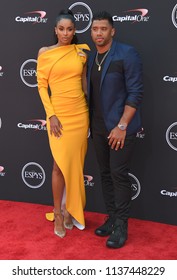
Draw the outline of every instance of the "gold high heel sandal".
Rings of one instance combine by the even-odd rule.
[[[67,212],[66,208],[63,209],[64,221],[64,227],[67,229],[72,230],[73,229],[73,225],[72,218],[68,211]]]
[[[62,214],[59,212],[55,212],[57,211],[53,210],[54,214],[54,234],[55,234],[61,238],[62,238],[66,235],[66,231],[64,227],[63,218]]]

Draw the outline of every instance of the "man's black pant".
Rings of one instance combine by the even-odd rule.
[[[123,149],[115,150],[110,148],[108,144],[108,135],[107,131],[99,132],[93,129],[92,132],[93,141],[100,170],[102,186],[103,195],[106,208],[108,215],[113,216],[122,220],[127,221],[129,217],[131,201],[131,184],[130,179],[128,173],[129,173],[131,156],[132,154],[136,139],[136,135],[126,136],[125,143]]]

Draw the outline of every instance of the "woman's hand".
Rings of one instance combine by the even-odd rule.
[[[62,129],[63,129],[62,125],[59,120],[54,114],[53,117],[52,115],[49,119],[50,123],[50,132],[51,136],[53,133],[55,137],[60,138],[58,137],[62,136]]]

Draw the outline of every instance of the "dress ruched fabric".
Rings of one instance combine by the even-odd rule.
[[[65,182],[65,203],[67,211],[70,213],[76,223],[79,224],[81,229],[85,228],[84,209],[86,201],[83,171],[85,157],[87,149],[87,141],[89,122],[88,109],[84,93],[83,94],[81,79],[84,64],[86,63],[86,56],[82,49],[90,50],[86,44],[77,45],[73,44],[72,45],[62,46],[56,48],[50,49],[39,55],[37,63],[37,72],[38,90],[46,112],[47,129],[50,147],[54,159],[63,174]],[[50,134],[50,126],[49,119],[52,115],[56,115],[63,126],[62,135],[59,139]],[[51,220],[54,218],[48,216]],[[48,92],[48,86],[50,89]]]

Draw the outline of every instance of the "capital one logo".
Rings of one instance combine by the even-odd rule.
[[[1,173],[4,169],[4,167],[2,166],[0,166],[0,171]]]
[[[5,176],[4,167],[2,166],[0,166],[0,177],[1,177]]]
[[[36,70],[37,64],[37,60],[33,59],[29,59],[25,61],[22,65],[20,69],[20,75],[21,79],[25,85],[27,85],[29,87],[37,87]]]
[[[177,197],[177,192],[175,186],[174,188],[170,190],[162,189],[160,193],[161,193],[161,195],[172,198],[175,197]]]
[[[143,126],[139,132],[137,132],[136,137],[140,139],[144,139],[145,138],[145,134]]]
[[[146,15],[148,14],[148,9],[145,9],[140,8],[136,9],[128,10],[124,12],[124,16],[121,16],[115,15],[111,18],[113,18],[113,21],[126,22],[133,22],[131,23],[140,22],[148,22],[148,21],[150,17]]]
[[[131,184],[132,195],[131,199],[133,200],[136,199],[139,195],[141,190],[141,186],[139,181],[133,174],[129,173],[128,174],[130,178]]]
[[[177,28],[177,4],[176,4],[173,9],[172,12],[172,16],[171,14],[172,20],[173,25]]]
[[[175,122],[169,126],[166,132],[166,140],[168,144],[173,150],[177,151],[177,122]]]
[[[91,25],[92,17],[93,16],[92,11],[88,5],[82,2],[76,2],[69,7],[69,8],[72,12],[74,16],[76,24],[76,33],[83,33],[88,30]]]
[[[23,23],[30,23],[34,24],[39,23],[37,24],[42,23],[47,23],[47,18],[45,18],[46,14],[46,12],[44,11],[30,11],[32,12],[27,12],[24,14],[29,15],[24,17],[19,16],[18,15],[15,19],[16,22]]]
[[[171,76],[167,75],[163,77],[163,80],[166,82],[171,82],[172,83],[177,82],[177,76],[173,76],[175,75]]]
[[[23,168],[21,174],[23,182],[29,187],[35,189],[39,188],[44,184],[46,176],[45,177],[45,172],[41,165],[35,162],[28,162]]]
[[[2,66],[0,66],[0,77],[3,77],[3,73],[4,74],[2,70],[3,70]]]
[[[93,187],[94,185],[93,177],[89,175],[84,175],[84,183],[85,187]]]
[[[30,123],[23,123],[21,122],[17,124],[17,127],[19,128],[26,129],[24,130],[28,129],[32,129],[38,131],[45,131],[47,130],[46,125],[46,120],[39,119],[35,119],[33,120],[29,120]]]

